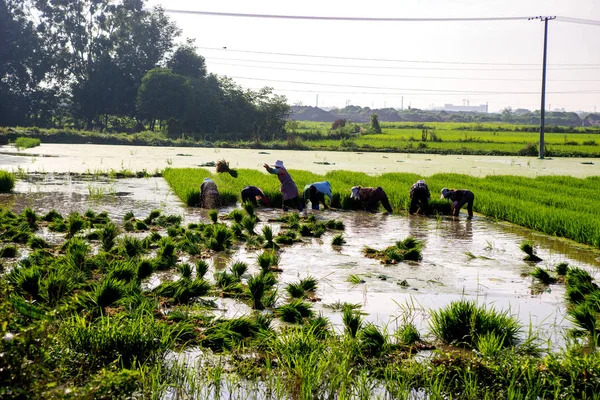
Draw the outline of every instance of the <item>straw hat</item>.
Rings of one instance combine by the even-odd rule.
[[[278,167],[283,167],[284,165],[283,166],[283,161],[281,160],[277,160],[274,165],[274,166],[280,168]]]

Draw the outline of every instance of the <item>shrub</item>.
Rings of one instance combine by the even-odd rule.
[[[18,150],[31,148],[39,146],[41,143],[40,139],[36,138],[22,137],[20,137],[15,140],[15,146]]]
[[[0,192],[4,193],[8,193],[9,192],[14,188],[15,182],[16,179],[14,174],[4,170],[0,170]]]

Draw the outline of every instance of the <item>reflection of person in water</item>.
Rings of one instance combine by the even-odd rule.
[[[303,196],[304,204],[310,200],[313,210],[319,210],[319,203],[323,203],[324,208],[327,210],[329,207],[326,203],[325,196],[329,197],[331,202],[333,200],[331,186],[327,180],[322,182],[317,182],[310,184],[306,185],[303,192]]]
[[[385,192],[381,187],[373,188],[363,188],[359,186],[351,187],[351,198],[361,201],[363,204],[363,209],[366,211],[375,211],[379,201],[389,213],[392,213],[392,208],[390,204],[387,196]]]
[[[216,183],[210,178],[205,178],[203,182],[200,187],[200,208],[213,209],[220,207],[221,200]]]
[[[259,199],[266,207],[270,206],[270,201],[269,199],[260,188],[253,186],[247,186],[242,189],[241,193],[242,203],[249,201],[255,206],[257,206]]]
[[[459,190],[443,188],[441,192],[442,193],[441,198],[448,199],[452,201],[452,214],[454,217],[458,217],[460,208],[466,204],[467,204],[468,218],[470,220],[473,216],[473,210],[474,194],[469,190],[463,189]]]
[[[420,214],[428,214],[429,211],[428,208],[430,197],[430,192],[427,185],[424,180],[420,180],[411,186],[410,191],[410,198],[411,200],[409,210],[409,214],[414,214],[418,210]]]
[[[461,222],[458,220],[454,220],[451,224],[451,238],[454,239],[469,240],[473,238],[472,221],[468,220]]]
[[[425,239],[430,232],[430,228],[429,224],[432,222],[430,219],[422,218],[408,218],[408,234],[413,237],[421,239]]]

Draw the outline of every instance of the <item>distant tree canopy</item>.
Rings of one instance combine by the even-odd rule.
[[[284,97],[273,95],[271,88],[256,91],[244,90],[229,79],[207,74],[205,59],[197,53],[192,40],[176,47],[175,41],[182,33],[159,6],[148,10],[145,0],[77,0],[78,7],[66,0],[0,0],[0,125],[13,125],[48,127],[69,127],[108,130],[140,130],[145,126],[155,129],[157,124],[172,135],[229,135],[228,139],[275,134],[282,132],[289,110]]]

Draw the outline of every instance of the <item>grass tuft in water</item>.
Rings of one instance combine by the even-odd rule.
[[[101,242],[103,250],[107,252],[111,250],[115,244],[115,240],[119,233],[119,229],[115,223],[109,222],[100,230],[99,238]]]
[[[560,276],[566,276],[568,272],[569,268],[569,264],[566,262],[562,262],[558,264],[557,264],[555,268],[555,272]]]
[[[208,214],[209,218],[212,222],[214,224],[216,224],[218,221],[218,210],[214,209],[211,209]]]
[[[531,272],[531,276],[537,279],[542,283],[546,285],[552,284],[556,283],[556,278],[552,277],[546,270],[539,267],[537,267]]]
[[[304,302],[299,299],[293,299],[290,303],[282,305],[275,310],[277,314],[284,322],[300,324],[306,319],[312,317],[313,313],[311,304]]]
[[[196,278],[203,278],[206,274],[207,273],[209,268],[209,264],[204,260],[200,260],[196,262],[195,267],[196,274]]]
[[[4,170],[0,170],[0,193],[9,193],[14,187],[16,179],[15,175],[12,173]]]
[[[413,323],[408,323],[403,325],[395,332],[395,336],[400,344],[407,346],[412,346],[423,341],[420,334],[416,327]]]
[[[255,214],[255,209],[254,205],[250,202],[244,202],[242,205],[243,208],[248,215],[249,216],[254,216]]]
[[[363,320],[361,315],[359,312],[349,308],[343,308],[342,320],[344,327],[344,333],[352,338],[356,338],[358,333],[361,329],[363,325]]]
[[[533,243],[529,241],[524,241],[526,242],[521,243],[520,248],[527,255],[522,259],[525,261],[535,262],[539,262],[543,260],[535,254],[535,249]]]
[[[345,244],[346,242],[343,236],[343,234],[337,234],[339,235],[335,235],[332,240],[332,246],[341,246]]]
[[[388,345],[387,336],[375,325],[371,323],[367,323],[363,328],[359,330],[356,336],[359,340],[361,352],[370,357],[376,357],[382,353],[386,352]]]
[[[0,258],[14,258],[17,256],[18,252],[18,247],[14,245],[10,244],[1,247],[0,250]]]

